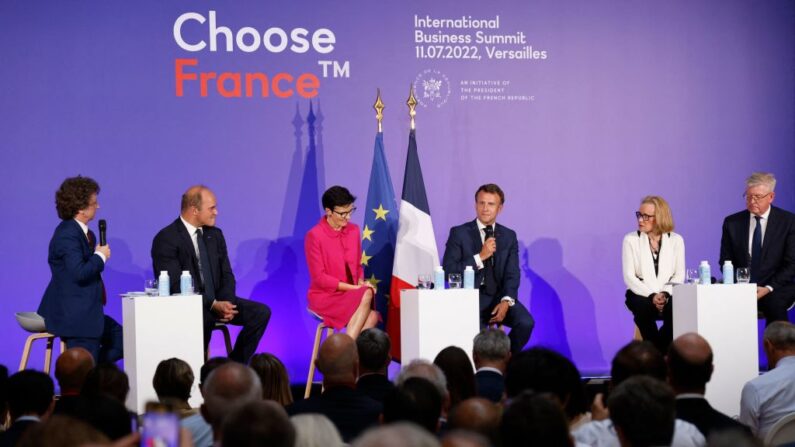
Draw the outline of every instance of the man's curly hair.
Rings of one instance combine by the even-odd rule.
[[[79,176],[65,179],[56,192],[55,199],[56,209],[59,217],[63,220],[71,219],[75,217],[79,210],[87,208],[92,194],[98,194],[100,190],[98,183],[92,178]]]

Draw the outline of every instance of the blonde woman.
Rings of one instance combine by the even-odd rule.
[[[644,340],[651,341],[662,352],[666,352],[672,339],[671,304],[672,283],[683,283],[685,274],[685,247],[683,237],[673,232],[674,224],[670,207],[664,199],[658,196],[647,196],[642,199],[639,209],[635,214],[638,228],[624,237],[622,251],[622,263],[623,277],[627,288],[625,304],[633,314],[635,322]],[[658,329],[656,323],[657,318],[663,320],[662,326]]]

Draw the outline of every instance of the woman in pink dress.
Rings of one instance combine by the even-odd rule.
[[[355,340],[363,329],[374,327],[378,320],[378,314],[372,307],[374,292],[373,285],[364,280],[364,274],[361,264],[361,239],[358,226],[349,222],[352,214],[356,209],[354,205],[355,198],[345,187],[333,186],[323,194],[322,199],[325,214],[320,220],[307,234],[305,240],[305,251],[310,277],[310,285],[308,293],[309,308],[323,318],[325,324],[336,329],[346,328],[346,333]]]

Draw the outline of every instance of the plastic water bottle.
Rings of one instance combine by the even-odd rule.
[[[188,270],[183,270],[180,279],[180,290],[182,295],[193,295],[193,285],[192,278]]]
[[[158,288],[159,296],[170,296],[170,279],[167,271],[161,271],[158,280]]]
[[[726,260],[722,268],[723,282],[725,284],[734,284],[734,271],[732,262],[730,260]]]
[[[442,266],[436,266],[434,272],[434,290],[441,290],[445,289],[445,274],[444,270]]]
[[[474,289],[474,276],[475,278],[474,271],[472,267],[473,266],[466,266],[465,270],[464,271],[464,288],[467,289]]]
[[[708,261],[702,260],[699,266],[699,272],[700,284],[705,285],[711,284],[711,274],[710,267]]]

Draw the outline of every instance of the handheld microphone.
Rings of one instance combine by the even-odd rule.
[[[107,245],[106,239],[106,235],[107,225],[106,220],[102,219],[98,221],[99,235],[99,239],[100,241],[98,245],[103,246]]]
[[[490,225],[484,228],[485,236],[484,241],[490,238],[494,238],[494,231],[493,227]],[[494,257],[493,255],[486,261],[489,262],[493,267],[494,263]]]

